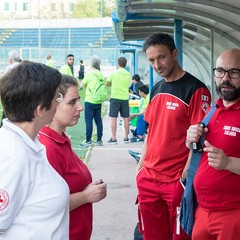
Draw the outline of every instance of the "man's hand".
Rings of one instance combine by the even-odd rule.
[[[187,131],[187,135],[186,140],[187,143],[191,143],[195,142],[194,143],[199,141],[201,136],[202,136],[203,133],[208,131],[208,128],[206,127],[204,128],[198,124],[194,125],[191,125]]]
[[[227,169],[228,165],[229,165],[230,161],[229,157],[227,157],[222,149],[217,148],[212,145],[206,140],[204,142],[205,146],[203,150],[205,151],[203,152],[207,152],[209,166],[214,167],[214,168],[219,170],[223,169]]]

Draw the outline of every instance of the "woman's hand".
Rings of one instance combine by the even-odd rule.
[[[102,180],[98,180],[98,181],[93,182],[88,185],[84,190],[85,196],[86,194],[87,202],[92,203],[98,202],[103,199],[107,196],[107,184],[102,182]]]

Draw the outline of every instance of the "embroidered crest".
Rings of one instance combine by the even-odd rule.
[[[206,113],[207,112],[209,108],[209,104],[207,102],[203,102],[201,107],[204,113]]]
[[[8,193],[4,190],[0,189],[0,211],[5,209],[7,206],[9,202],[9,197]]]

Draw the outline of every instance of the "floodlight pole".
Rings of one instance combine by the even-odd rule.
[[[41,22],[40,18],[41,20],[40,11],[40,1],[38,1],[38,53],[39,63],[41,60]]]
[[[70,12],[68,12],[68,53],[70,53],[71,43],[71,29],[70,16]]]
[[[101,34],[100,38],[100,42],[101,56],[102,54],[102,39],[103,35],[102,37],[103,33],[103,29],[101,28],[103,28],[102,24],[103,12],[103,0],[100,0],[100,19],[101,17],[100,22],[100,27],[101,31],[100,36]]]

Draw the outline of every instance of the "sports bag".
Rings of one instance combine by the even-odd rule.
[[[95,84],[95,86],[90,89],[89,87],[89,91],[91,94],[92,100],[95,102],[100,103],[104,102],[107,98],[108,94],[106,85],[104,79],[99,79],[99,77],[95,74],[94,74],[97,79],[98,79]]]
[[[193,183],[196,172],[201,158],[202,152],[197,151],[193,151],[187,175],[186,183],[184,193],[182,198],[180,214],[180,222],[183,229],[189,236],[191,236],[195,218],[195,210],[198,204],[197,203],[196,193],[195,192]],[[216,109],[216,105],[214,104],[209,112],[202,121],[201,123],[206,127],[208,123]],[[203,147],[204,138],[204,135],[202,135],[201,139],[200,137],[200,142]]]

